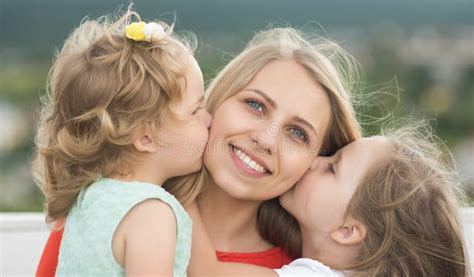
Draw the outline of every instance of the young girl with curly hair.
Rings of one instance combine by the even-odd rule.
[[[34,162],[35,177],[46,197],[47,220],[59,226],[64,221],[64,235],[59,254],[58,276],[73,275],[172,274],[184,277],[190,256],[192,222],[181,204],[192,201],[201,189],[193,184],[177,186],[177,199],[161,187],[166,180],[198,171],[202,166],[202,156],[207,140],[211,117],[203,107],[204,91],[202,74],[194,57],[191,39],[176,36],[172,27],[162,22],[144,23],[134,11],[128,11],[115,21],[105,17],[95,20],[85,20],[70,34],[56,58],[48,78],[48,94],[44,102],[37,140],[37,155]],[[137,22],[130,22],[137,17]]]

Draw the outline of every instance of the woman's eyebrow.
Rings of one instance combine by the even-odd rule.
[[[314,126],[306,120],[298,116],[293,116],[292,119],[293,121],[298,122],[304,125],[310,129],[310,130],[314,132],[316,138],[318,138],[317,132]]]
[[[278,107],[277,106],[276,102],[265,93],[259,89],[247,88],[243,90],[252,91],[258,94],[266,100],[274,109]]]

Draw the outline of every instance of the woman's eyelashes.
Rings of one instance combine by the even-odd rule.
[[[257,100],[253,99],[249,99],[245,100],[245,102],[249,107],[259,113],[265,113],[265,107],[263,103]]]
[[[295,127],[291,127],[289,130],[293,137],[297,138],[297,139],[302,141],[303,142],[307,143],[308,141],[308,136],[305,131],[299,128]]]

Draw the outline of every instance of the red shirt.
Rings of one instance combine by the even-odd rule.
[[[280,268],[284,265],[289,264],[291,260],[279,246],[266,251],[250,253],[237,253],[216,251],[217,257],[219,261],[228,262],[236,262],[257,265],[270,268]],[[63,234],[63,228],[59,231],[55,232],[51,232],[42,254],[37,270],[36,276],[45,277],[50,277],[55,276],[56,267],[57,268],[60,244]]]
[[[216,254],[219,261],[226,262],[236,262],[241,263],[252,264],[274,269],[276,268],[280,268],[288,264],[292,261],[285,253],[280,247],[276,247],[269,250],[260,252],[246,253],[240,253],[228,252],[216,251]]]
[[[44,249],[37,268],[36,276],[41,277],[54,277],[56,270],[58,262],[59,250],[61,241],[63,234],[63,228],[59,231],[55,232],[51,232],[47,242]]]

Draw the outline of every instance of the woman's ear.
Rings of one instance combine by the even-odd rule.
[[[333,241],[341,245],[346,246],[353,246],[362,243],[365,238],[367,234],[366,226],[359,221],[351,217],[346,220],[343,226],[340,227],[330,233],[330,236]]]

